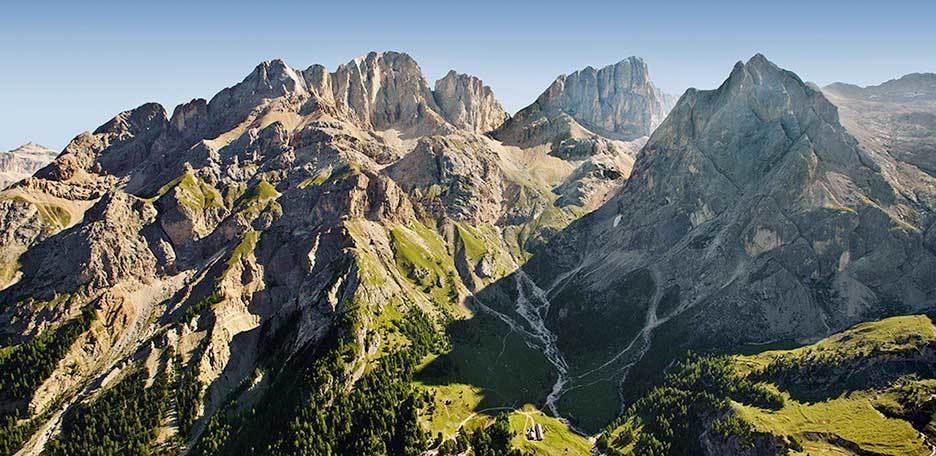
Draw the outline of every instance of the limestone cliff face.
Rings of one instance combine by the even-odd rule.
[[[39,145],[31,143],[28,143],[7,152],[0,153],[0,190],[13,183],[30,176],[39,169],[53,160],[57,154],[53,151]]]
[[[448,137],[430,137],[421,139],[411,153],[388,168],[385,172],[404,189],[409,192],[425,211],[435,217],[450,217],[456,220],[477,223],[495,224],[504,214],[504,191],[508,182],[499,164],[495,147],[483,138],[474,136],[461,137],[452,136]]]
[[[571,138],[584,137],[597,134],[611,139],[628,141],[650,135],[666,116],[670,101],[651,82],[647,65],[641,58],[631,57],[616,64],[597,69],[590,67],[557,78],[539,97],[533,104],[520,111],[494,135],[506,143],[528,147],[536,144],[555,143]]]
[[[505,145],[546,152],[551,155],[576,164],[576,168],[556,191],[560,196],[558,205],[583,207],[590,210],[600,205],[619,188],[629,175],[638,151],[661,122],[672,106],[674,99],[656,88],[650,80],[647,66],[641,58],[631,57],[620,62],[597,70],[591,67],[558,77],[534,103],[519,112],[491,134]]]
[[[412,134],[435,134],[451,132],[452,128],[441,114],[428,83],[423,77],[418,65],[409,55],[393,52],[371,53],[364,57],[355,59],[341,66],[327,78],[331,84],[333,98],[338,106],[346,107],[362,120],[368,122],[378,130],[393,129]],[[315,82],[324,83],[324,79],[319,77],[313,68],[310,74]]]
[[[410,136],[450,133],[457,129],[473,132],[484,133],[500,126],[506,118],[506,113],[494,97],[493,92],[476,77],[451,72],[436,83],[435,91],[431,90],[417,63],[408,54],[393,52],[373,52],[338,67],[336,71],[330,73],[321,65],[314,65],[302,73],[311,91],[353,112],[360,120],[369,124],[378,130],[394,129]]]
[[[484,86],[481,80],[473,76],[456,73],[453,69],[443,78],[436,81],[434,93],[435,98],[445,118],[458,128],[478,133],[484,133],[497,129],[507,120],[508,116],[500,104],[496,99],[490,87]]]
[[[662,121],[666,114],[664,104],[659,92],[650,81],[647,65],[640,58],[631,57],[616,64],[597,69],[590,67],[575,72],[567,76],[560,76],[536,102],[548,110],[556,110],[565,112],[584,125],[598,131],[625,137],[648,136]]]

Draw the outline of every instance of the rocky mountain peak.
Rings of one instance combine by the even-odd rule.
[[[586,127],[609,135],[630,138],[649,135],[665,116],[665,109],[656,89],[650,80],[647,64],[639,57],[630,57],[615,64],[596,69],[591,66],[566,76],[560,76],[536,101],[547,110],[555,110],[567,113]]]
[[[714,190],[710,182],[702,186],[712,190],[709,196],[716,200],[724,200],[724,195],[759,187],[762,179],[770,176],[792,150],[793,143],[806,141],[820,144],[815,153],[819,159],[851,170],[865,166],[852,138],[848,138],[839,122],[836,109],[821,93],[805,83],[795,74],[778,67],[760,53],[745,62],[737,62],[726,81],[717,89],[710,91],[689,90],[673,110],[669,118],[659,128],[642,153],[648,155],[646,172],[659,173],[654,179],[671,179],[673,169],[659,166],[664,159],[653,155],[659,153],[671,156],[677,150],[704,157],[714,167],[711,171],[715,180],[727,179],[728,187]],[[690,175],[699,176],[702,168],[694,165]],[[660,180],[659,190],[669,185]]]
[[[54,156],[55,152],[43,146],[33,142],[28,142],[11,150],[0,153],[7,154],[14,154],[22,156],[31,155],[37,155],[43,156],[52,154]]]
[[[494,96],[493,92],[490,87],[484,85],[479,78],[465,74],[460,74],[451,69],[442,79],[436,81],[434,93],[435,99],[446,119],[458,128],[479,133],[484,133],[500,127],[509,116]]]
[[[356,58],[346,64],[340,65],[335,72],[329,75],[333,97],[337,105],[347,108],[361,120],[371,125],[378,130],[394,129],[410,135],[447,133],[453,129],[441,115],[430,88],[417,63],[408,54],[395,52],[371,52],[365,56]],[[317,85],[325,80],[323,72],[314,68],[309,71]]]
[[[495,98],[492,90],[475,77],[453,71],[437,82],[435,92],[431,89],[417,62],[406,53],[388,51],[368,53],[339,66],[334,72],[329,73],[323,65],[312,65],[301,73],[309,91],[318,97],[349,111],[361,121],[378,130],[395,130],[408,137],[437,134],[447,134],[459,129],[481,133],[489,131],[501,125],[507,116]]]
[[[287,65],[280,59],[261,62],[254,70],[243,82],[249,86],[252,85],[258,93],[273,94],[282,94],[305,91],[305,83],[301,75]]]
[[[617,63],[600,68],[587,67],[568,75],[561,75],[541,94],[533,104],[520,111],[495,133],[496,137],[507,144],[525,147],[533,147],[543,144],[550,144],[553,152],[558,153],[570,147],[580,149],[597,136],[619,141],[634,141],[649,136],[665,117],[673,103],[672,97],[667,96],[654,86],[650,79],[647,63],[637,57],[630,57]]]
[[[134,109],[122,112],[95,130],[93,134],[117,134],[121,133],[138,134],[146,131],[150,129],[162,126],[164,122],[168,121],[167,114],[164,108],[159,103],[146,103]]]
[[[756,341],[762,338],[816,338],[880,310],[878,304],[892,299],[911,307],[932,297],[918,298],[907,292],[925,287],[923,276],[912,277],[897,271],[914,264],[932,264],[933,255],[925,249],[903,256],[905,245],[922,243],[922,229],[900,215],[912,213],[912,202],[902,198],[892,186],[903,179],[886,175],[887,157],[868,153],[840,124],[835,107],[821,93],[807,85],[794,73],[781,69],[759,54],[745,62],[739,62],[719,89],[688,91],[639,153],[632,174],[618,194],[603,207],[576,223],[584,233],[570,234],[590,246],[572,249],[586,252],[575,266],[580,277],[622,277],[651,270],[657,293],[678,292],[679,297],[649,321],[670,321],[661,331],[700,331],[689,327],[700,318],[707,322],[703,332],[734,340]],[[585,287],[596,296],[617,285],[598,281],[585,286],[572,277],[570,287]],[[725,320],[724,316],[743,308],[743,325],[738,317]],[[779,295],[759,295],[764,290],[786,290]],[[559,257],[548,255],[543,263],[559,263]]]

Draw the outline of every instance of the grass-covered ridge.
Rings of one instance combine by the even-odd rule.
[[[42,202],[20,195],[15,195],[12,199],[18,202],[31,205],[35,207],[40,218],[45,225],[44,230],[47,232],[54,232],[69,226],[72,220],[72,216],[70,212],[63,207],[47,202]]]
[[[415,222],[408,226],[398,225],[389,230],[391,244],[396,264],[402,275],[411,281],[420,290],[428,295],[437,306],[444,308],[457,304],[461,288],[454,262],[439,235],[419,222]]]
[[[926,315],[896,317],[861,324],[811,345],[789,350],[776,350],[742,356],[694,357],[680,363],[670,370],[663,384],[653,388],[629,408],[627,413],[606,429],[599,443],[611,454],[666,454],[697,450],[703,439],[729,451],[757,448],[770,454],[799,453],[817,454],[931,455],[936,441],[936,369],[936,328]]]
[[[215,208],[224,206],[224,200],[219,191],[191,173],[187,172],[166,184],[158,190],[154,199],[157,199],[167,194],[171,191],[175,190],[176,196],[181,204],[193,210],[199,210],[207,208]]]
[[[232,207],[234,212],[240,213],[248,217],[255,217],[268,208],[281,213],[282,209],[276,201],[280,194],[271,183],[264,179],[260,179],[255,185],[245,189],[239,187],[234,189],[230,190],[227,199],[233,199]]]

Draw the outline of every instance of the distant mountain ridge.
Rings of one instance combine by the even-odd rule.
[[[900,101],[931,100],[936,99],[936,73],[911,73],[898,78],[887,81],[878,85],[863,87],[851,84],[839,82],[828,85],[823,89],[855,98],[862,98],[867,100],[888,101]]]
[[[829,85],[822,90],[839,109],[843,124],[867,149],[889,153],[901,161],[909,163],[932,176],[936,176],[936,133],[936,73],[914,73],[875,86],[863,87],[839,83]],[[907,179],[910,186],[925,185],[923,181]]]
[[[30,142],[22,145],[12,150],[5,152],[0,152],[0,189],[4,188],[9,185],[15,182],[30,176],[39,169],[52,161],[56,157],[57,153],[42,146]]]

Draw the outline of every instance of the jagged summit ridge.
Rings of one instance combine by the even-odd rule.
[[[664,120],[672,101],[655,87],[651,81],[646,63],[638,57],[630,57],[615,64],[596,69],[590,66],[569,75],[561,75],[541,94],[533,104],[520,111],[503,127],[496,133],[497,137],[507,143],[525,146],[550,143],[555,147],[557,142],[567,138],[586,137],[597,134],[611,139],[630,141],[649,135]]]
[[[789,143],[800,140],[819,141],[833,140],[840,141],[841,145],[824,144],[815,152],[840,163],[861,164],[858,150],[839,124],[837,110],[821,93],[803,82],[796,74],[780,68],[758,53],[746,62],[738,62],[724,83],[718,89],[711,91],[688,90],[667,120],[655,133],[682,143],[694,153],[702,154],[716,166],[719,172],[740,188],[756,184],[759,178],[769,173],[776,161],[789,151]],[[649,143],[644,153],[650,154],[653,145]],[[750,132],[758,132],[755,137],[750,137]],[[826,129],[835,133],[828,136]],[[653,163],[651,158],[645,165]]]
[[[615,64],[598,69],[590,66],[566,76],[560,76],[536,101],[548,109],[554,109],[565,112],[587,127],[593,127],[601,131],[614,133],[627,137],[643,136],[649,135],[665,116],[662,100],[658,99],[658,93],[650,81],[648,67],[640,57],[630,57]]]
[[[495,97],[493,91],[478,78],[470,75],[458,73],[454,70],[450,70],[445,77],[435,82],[434,96],[445,117],[454,125],[459,128],[480,133],[492,131],[501,126],[509,117]]]
[[[452,72],[437,83],[435,92],[431,89],[416,61],[406,53],[388,52],[371,52],[339,66],[331,73],[322,65],[315,64],[302,71],[293,70],[280,59],[263,62],[239,84],[231,89],[238,99],[274,98],[290,94],[298,96],[310,94],[323,101],[351,113],[354,117],[378,130],[394,129],[410,136],[433,134],[447,134],[459,129],[483,133],[500,126],[507,117],[491,90],[475,77]]]

